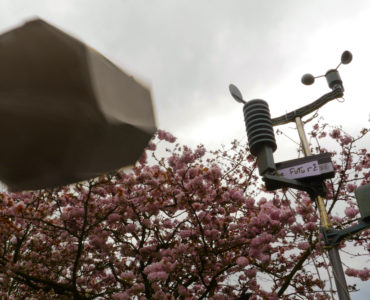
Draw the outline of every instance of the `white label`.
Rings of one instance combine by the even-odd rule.
[[[317,161],[313,161],[293,166],[279,170],[278,171],[279,174],[284,177],[290,179],[294,179],[306,177],[309,177],[322,174],[320,173],[321,169]]]
[[[330,161],[329,163],[320,164],[319,166],[320,170],[320,173],[326,173],[333,172],[334,170],[333,165]]]

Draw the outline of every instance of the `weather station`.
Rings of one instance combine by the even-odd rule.
[[[302,78],[302,83],[306,85],[312,85],[316,78],[325,77],[329,87],[332,91],[325,94],[314,102],[277,118],[271,118],[268,103],[260,99],[245,101],[239,89],[233,84],[228,85],[232,97],[238,102],[244,104],[243,109],[250,151],[256,158],[259,172],[265,184],[266,189],[270,191],[282,188],[292,188],[307,192],[312,200],[316,202],[320,216],[321,229],[328,252],[333,271],[338,294],[340,300],[346,300],[350,299],[345,277],[338,249],[338,245],[343,239],[370,227],[370,184],[359,187],[355,192],[361,216],[360,220],[357,224],[342,230],[333,229],[329,221],[323,198],[327,193],[324,179],[334,178],[335,174],[330,154],[326,153],[312,155],[305,133],[302,118],[318,109],[330,101],[342,97],[344,92],[343,83],[337,69],[343,64],[349,64],[352,60],[352,53],[344,50],[341,57],[341,61],[335,69],[328,70],[325,75],[315,76],[306,73]],[[295,121],[305,157],[277,163],[274,162],[273,153],[277,148],[273,127],[285,124]]]

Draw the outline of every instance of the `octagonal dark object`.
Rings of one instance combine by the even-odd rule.
[[[140,156],[156,129],[150,93],[148,89],[118,68],[103,56],[76,39],[37,18],[20,27],[0,35],[0,178],[12,190],[21,190],[38,189],[59,186],[88,179],[133,164]]]

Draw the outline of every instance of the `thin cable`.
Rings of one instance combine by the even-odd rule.
[[[345,102],[345,98],[343,97],[335,99],[340,103],[344,103]],[[341,101],[341,99],[342,99],[342,100]]]
[[[285,132],[280,131],[281,133],[282,134],[290,140],[299,146],[300,146],[300,143],[297,142],[284,133]]]

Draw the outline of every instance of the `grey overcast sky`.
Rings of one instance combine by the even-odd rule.
[[[312,86],[303,86],[300,82],[301,75],[308,72],[318,76],[337,66],[342,51],[347,49],[353,51],[354,59],[351,64],[340,69],[346,90],[345,103],[332,102],[319,111],[330,123],[343,126],[350,131],[368,125],[370,102],[367,94],[368,67],[370,63],[370,44],[369,40],[370,20],[370,2],[358,0],[351,2],[344,0],[314,0],[308,1],[286,0],[277,1],[265,0],[232,0],[228,1],[210,0],[153,0],[149,1],[137,0],[32,0],[0,0],[0,32],[8,30],[33,17],[40,17],[85,42],[106,56],[120,67],[151,86],[158,126],[173,133],[184,143],[194,145],[200,143],[215,147],[234,138],[246,138],[241,105],[233,101],[228,90],[229,83],[234,83],[239,87],[246,99],[261,98],[269,102],[272,116],[277,116],[307,104],[329,91],[324,79],[319,80]],[[278,154],[285,158],[286,149],[282,146]]]
[[[369,125],[370,104],[368,91],[370,71],[370,1],[326,0],[301,1],[297,0],[149,0],[0,0],[0,33],[13,28],[32,18],[39,17],[80,39],[106,56],[122,69],[149,84],[152,92],[158,126],[173,133],[183,143],[193,145],[201,143],[214,148],[235,138],[245,139],[245,128],[241,105],[232,100],[228,90],[229,83],[237,84],[246,99],[261,98],[269,102],[272,117],[276,117],[311,102],[329,90],[324,79],[318,79],[313,86],[304,86],[299,82],[302,75],[309,72],[315,75],[321,75],[338,65],[343,50],[351,50],[355,58],[352,63],[339,69],[346,89],[344,104],[334,100],[320,110],[320,114],[332,125],[341,125],[351,133]],[[294,143],[279,137],[276,155],[282,159],[295,158]],[[368,299],[365,292],[357,295],[355,299]],[[361,284],[362,288],[370,292],[369,285]],[[299,140],[292,132],[292,139]]]

